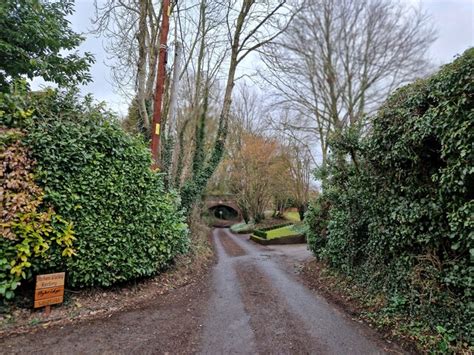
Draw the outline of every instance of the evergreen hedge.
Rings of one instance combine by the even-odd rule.
[[[426,80],[420,80],[396,91],[373,118],[371,131],[363,137],[351,130],[332,140],[333,157],[349,156],[349,151],[356,152],[358,157],[357,167],[346,159],[331,161],[327,170],[322,172],[324,193],[310,208],[305,220],[309,227],[308,242],[316,256],[329,262],[331,266],[349,275],[375,292],[385,294],[388,303],[385,309],[404,313],[415,322],[419,319],[443,335],[443,341],[473,344],[473,330],[474,218],[474,49],[470,49],[460,57]]]
[[[67,260],[68,282],[71,286],[108,286],[115,283],[155,274],[170,263],[177,254],[186,251],[188,245],[187,226],[179,207],[179,200],[174,194],[165,192],[161,175],[150,170],[151,157],[147,146],[140,138],[131,136],[124,132],[112,114],[99,105],[93,104],[91,98],[80,101],[74,93],[61,93],[54,90],[37,94],[30,94],[18,101],[13,94],[5,98],[3,107],[13,107],[17,110],[33,112],[32,119],[22,122],[12,119],[13,115],[4,115],[5,122],[9,122],[10,126],[23,126],[27,134],[23,140],[36,162],[35,171],[36,181],[44,191],[44,202],[53,206],[56,212],[73,225],[76,240],[74,244],[77,255]],[[58,266],[50,265],[49,269],[54,270]],[[16,105],[8,104],[15,101]]]
[[[3,299],[11,299],[15,296],[15,292],[22,280],[31,278],[34,273],[39,273],[44,265],[54,264],[58,267],[64,264],[65,260],[75,254],[73,243],[75,239],[71,224],[55,213],[54,209],[43,201],[44,192],[34,181],[33,169],[36,163],[28,156],[28,150],[21,141],[23,134],[19,129],[7,129],[0,127],[0,199],[2,207],[0,214],[0,306]]]

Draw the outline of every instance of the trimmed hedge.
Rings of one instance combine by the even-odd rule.
[[[265,231],[261,230],[254,230],[253,234],[258,237],[265,239],[267,238],[267,233]]]
[[[14,126],[26,126],[28,134],[24,140],[37,164],[35,169],[36,179],[45,192],[44,201],[52,205],[58,213],[73,224],[76,238],[77,255],[67,261],[68,283],[72,286],[109,286],[115,283],[152,275],[169,265],[177,254],[186,251],[188,245],[187,226],[179,207],[179,201],[175,195],[165,192],[162,176],[150,170],[151,157],[147,146],[141,139],[130,136],[122,130],[112,114],[99,105],[93,104],[90,98],[80,101],[74,93],[63,93],[55,91],[50,91],[23,98],[23,104],[28,107],[17,107],[7,104],[2,106],[12,107],[16,110],[33,111],[32,120],[22,122],[11,120]],[[47,265],[52,270],[58,269],[56,265]],[[12,103],[14,96],[5,98]]]
[[[277,229],[291,225],[295,224],[291,222],[287,222],[289,223],[278,224],[280,225],[275,225],[263,228],[260,228],[253,231],[253,234],[258,237],[265,239],[267,239],[267,232],[272,230]]]
[[[253,233],[255,227],[253,223],[246,224],[245,222],[241,222],[233,225],[230,227],[231,232],[240,234],[244,234]]]
[[[288,223],[284,223],[267,227],[261,228],[258,229],[261,231],[269,231],[271,230],[280,228],[295,224],[293,223],[295,222],[286,222]]]
[[[71,257],[75,253],[73,243],[75,239],[71,224],[55,213],[53,208],[43,202],[44,191],[34,182],[32,171],[35,163],[28,155],[28,150],[21,142],[23,135],[18,129],[4,129],[0,127],[0,200],[2,204],[0,215],[0,304],[3,298],[8,300],[13,298],[16,290],[22,280],[29,279],[33,274],[41,270],[45,264],[55,263],[57,266],[62,265],[67,257]]]
[[[262,245],[278,245],[299,244],[303,244],[307,241],[306,240],[304,235],[294,235],[271,239],[266,239],[260,238],[254,235],[250,235],[250,240]]]

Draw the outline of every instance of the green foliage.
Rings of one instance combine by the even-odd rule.
[[[255,227],[256,226],[252,223],[248,223],[242,222],[243,223],[238,223],[231,226],[230,229],[233,233],[237,233],[242,234],[252,233]]]
[[[43,203],[43,190],[35,184],[32,172],[34,162],[28,157],[27,150],[21,143],[22,131],[11,129],[0,129],[0,199],[2,203],[2,212],[0,216],[0,298],[10,299],[14,297],[14,292],[21,280],[31,278],[33,272],[44,271],[58,271],[64,264],[64,257],[71,257],[75,252],[73,248],[74,234],[71,224],[56,214],[52,208]]]
[[[299,223],[294,225],[290,228],[298,234],[307,236],[305,235],[307,234],[309,229],[307,225],[303,223]]]
[[[326,197],[327,193],[318,195],[316,200],[309,204],[308,211],[306,212],[304,221],[308,228],[306,235],[307,241],[310,248],[317,257],[321,249],[326,245],[327,239],[327,229],[329,221],[330,200]]]
[[[142,130],[143,125],[140,120],[140,116],[138,104],[138,99],[135,97],[131,102],[128,108],[128,112],[126,118],[122,122],[122,126],[124,130],[132,134],[139,134]]]
[[[309,227],[308,240],[311,250],[318,256],[372,290],[384,293],[389,301],[385,311],[403,313],[410,317],[422,319],[434,329],[446,329],[445,334],[456,334],[456,339],[442,337],[452,342],[472,342],[473,327],[472,286],[474,247],[474,115],[474,49],[469,49],[465,54],[430,78],[418,81],[395,92],[374,117],[371,131],[363,139],[355,137],[354,132],[333,137],[332,146],[334,161],[330,161],[324,175],[324,195],[312,204],[305,218]]]
[[[123,129],[127,132],[133,134],[141,134],[146,140],[150,140],[150,131],[145,126],[144,118],[140,114],[138,97],[134,97],[129,106],[127,116],[122,120],[121,124]],[[147,99],[145,104],[147,112],[150,117],[152,114],[150,104]]]
[[[298,232],[294,230],[293,225],[290,225],[286,226],[274,229],[271,230],[266,232],[266,235],[267,239],[273,239],[290,236],[294,236],[299,234]]]
[[[265,239],[267,238],[267,233],[264,231],[260,230],[256,229],[258,230],[254,230],[253,234],[258,237]]]
[[[276,225],[272,225],[268,227],[260,228],[259,229],[259,230],[264,231],[268,231],[285,227],[294,225],[293,224],[293,222],[285,222],[287,223],[283,223]]]
[[[90,81],[89,66],[94,60],[91,54],[86,53],[82,57],[76,51],[65,54],[61,52],[66,51],[72,51],[83,41],[83,37],[73,32],[66,17],[72,14],[74,2],[70,0],[53,1],[45,0],[1,0],[0,5],[0,91],[7,91],[9,82],[24,75],[31,79],[38,76],[42,77],[47,81],[51,81],[63,86]]]
[[[9,86],[9,90],[3,92],[0,89],[0,124],[12,128],[23,128],[32,123],[32,115],[34,111],[27,102],[29,95],[27,84],[25,80],[16,80]],[[4,135],[4,139],[6,139],[6,135]]]
[[[68,93],[49,91],[34,96],[30,105],[34,108],[34,120],[28,127],[28,134],[24,141],[37,163],[36,172],[37,180],[45,191],[44,200],[55,207],[56,211],[74,224],[76,238],[77,256],[67,261],[68,281],[71,286],[106,286],[136,278],[153,275],[169,264],[177,253],[186,251],[188,243],[187,227],[178,208],[179,201],[173,194],[165,193],[161,176],[150,170],[151,160],[149,151],[143,141],[124,132],[111,114],[101,106],[93,104],[90,97],[80,102],[73,91]]]
[[[216,170],[225,152],[225,143],[227,138],[228,130],[227,124],[220,122],[217,133],[217,138],[214,144],[213,149],[208,160],[204,163],[204,157],[198,152],[194,152],[202,164],[202,165],[198,170],[191,180],[186,181],[186,182],[181,189],[180,194],[183,208],[189,213],[194,203],[203,197],[208,182]],[[201,127],[204,129],[205,116],[201,115]],[[196,137],[198,137],[204,132],[198,132]],[[178,162],[178,170],[182,170],[181,169]],[[193,167],[198,168],[199,166],[195,164]],[[201,149],[203,146],[195,148]]]

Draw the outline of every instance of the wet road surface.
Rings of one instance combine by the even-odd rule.
[[[218,261],[213,267],[207,280],[178,289],[144,304],[140,308],[110,315],[106,318],[38,330],[33,333],[0,339],[0,353],[80,354],[157,354],[161,353],[240,354],[378,354],[398,351],[379,339],[373,331],[352,320],[321,297],[303,286],[295,275],[293,267],[311,257],[304,245],[272,246],[264,247],[249,241],[247,236],[231,234],[228,229],[214,229],[213,235]]]
[[[299,245],[277,246],[264,247],[248,241],[246,236],[233,235],[228,229],[216,229],[214,233],[218,262],[212,274],[212,288],[208,316],[205,322],[202,353],[213,354],[217,353],[252,354],[256,353],[313,354],[380,354],[386,352],[384,344],[379,342],[370,329],[366,329],[348,318],[322,298],[305,288],[295,277],[291,265],[305,260],[311,257],[305,246]]]

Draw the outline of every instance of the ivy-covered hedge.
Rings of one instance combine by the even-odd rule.
[[[179,202],[176,196],[164,191],[162,176],[150,170],[151,157],[148,148],[142,140],[125,133],[112,115],[100,106],[93,104],[90,98],[80,101],[75,95],[49,91],[28,96],[19,101],[13,96],[4,99],[17,104],[4,104],[3,107],[9,107],[26,112],[33,112],[31,120],[19,123],[18,120],[10,119],[10,125],[27,126],[24,142],[36,162],[35,176],[37,181],[44,190],[44,201],[52,205],[58,213],[73,224],[76,238],[75,245],[78,254],[67,261],[68,283],[72,286],[106,286],[140,277],[153,275],[169,264],[178,253],[186,251],[188,243],[187,226],[178,207]],[[6,114],[6,120],[15,115]]]
[[[370,132],[363,138],[351,131],[332,141],[333,157],[356,152],[357,156],[356,165],[347,159],[334,159],[322,173],[324,194],[310,207],[305,220],[309,227],[308,242],[315,255],[347,274],[377,293],[385,294],[388,303],[385,309],[405,313],[413,322],[422,321],[454,343],[473,343],[473,332],[474,218],[474,49],[470,49],[459,58],[428,79],[418,81],[399,90],[390,97],[373,119]]]

